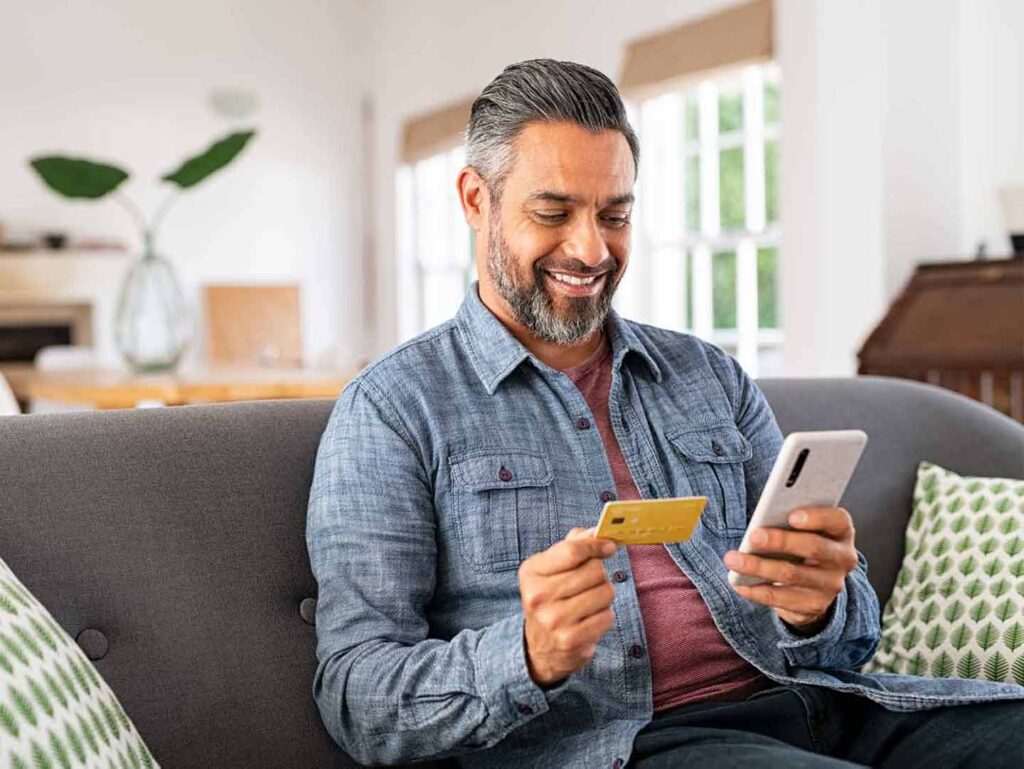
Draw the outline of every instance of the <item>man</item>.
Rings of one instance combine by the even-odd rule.
[[[475,238],[478,275],[455,318],[399,347],[360,373],[340,397],[321,440],[310,497],[307,538],[313,572],[318,580],[316,701],[329,732],[350,755],[363,763],[400,763],[454,756],[461,765],[484,767],[707,766],[1024,765],[1018,729],[1024,722],[1022,703],[1024,687],[852,672],[872,657],[879,639],[878,607],[848,512],[837,507],[793,511],[794,532],[763,528],[765,549],[806,559],[799,565],[735,552],[782,440],[762,393],[728,354],[691,336],[626,321],[609,307],[629,260],[631,212],[639,151],[618,93],[606,76],[583,65],[537,59],[509,66],[475,100],[467,133],[468,164],[458,177],[458,194]],[[699,527],[686,543],[621,547],[589,535],[605,500],[698,495],[710,498]],[[731,588],[726,569],[771,578],[773,586]]]

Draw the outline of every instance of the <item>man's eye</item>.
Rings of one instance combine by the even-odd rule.
[[[559,223],[565,221],[566,215],[561,212],[535,212],[535,216],[542,221],[546,223]]]
[[[618,215],[616,216],[608,216],[604,217],[606,223],[615,228],[624,227],[630,223],[630,217],[627,215]]]

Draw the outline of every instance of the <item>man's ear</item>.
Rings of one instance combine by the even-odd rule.
[[[485,183],[473,166],[466,166],[461,171],[457,179],[457,191],[466,222],[478,234],[487,222],[490,199]]]

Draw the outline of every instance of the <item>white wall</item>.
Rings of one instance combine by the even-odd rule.
[[[962,187],[960,248],[963,253],[971,253],[979,241],[985,242],[990,255],[1006,255],[1012,251],[1003,218],[996,197],[996,188],[1006,185],[1024,186],[1024,32],[1024,3],[1019,0],[959,0],[959,129],[962,149],[960,157]]]
[[[114,236],[139,246],[131,222],[113,202],[67,202],[44,187],[25,163],[32,155],[57,152],[109,160],[130,170],[134,176],[123,187],[147,212],[155,209],[168,186],[155,180],[235,127],[207,107],[208,92],[214,87],[242,87],[257,93],[262,106],[251,122],[260,133],[233,165],[184,195],[167,216],[158,247],[171,258],[194,302],[200,282],[300,281],[302,287],[304,346],[309,356],[339,342],[346,350],[361,345],[361,236],[359,158],[361,139],[359,100],[367,82],[366,9],[358,0],[229,0],[164,3],[124,1],[30,3],[0,0],[4,32],[0,55],[0,216],[12,237],[52,229],[68,230],[73,236]]]

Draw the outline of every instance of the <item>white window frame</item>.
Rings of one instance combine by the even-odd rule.
[[[396,179],[396,228],[398,331],[400,341],[404,341],[452,316],[459,307],[451,305],[458,290],[460,299],[477,274],[471,244],[471,231],[465,221],[456,189],[456,179],[465,162],[465,148],[461,145],[399,168]],[[444,293],[433,292],[432,285],[447,285],[450,289]]]
[[[627,102],[631,122],[640,136],[642,152],[633,237],[633,256],[630,269],[616,298],[616,307],[632,318],[690,333],[736,351],[735,356],[751,376],[759,375],[759,351],[783,345],[781,329],[758,329],[757,250],[770,246],[780,255],[781,224],[767,222],[765,187],[765,143],[780,140],[780,125],[765,125],[763,97],[765,81],[780,83],[779,67],[770,63],[743,67],[639,102]],[[740,231],[722,231],[720,219],[719,152],[736,147],[744,148],[745,225]],[[712,253],[732,250],[736,255],[736,329],[713,328]],[[719,134],[718,103],[723,84],[733,86],[738,82],[742,88],[744,124],[740,130]],[[700,231],[687,231],[683,213],[686,197],[687,159],[700,157]],[[686,99],[695,94],[698,106],[698,138],[690,142],[685,135]],[[692,259],[693,301],[691,329],[686,327],[687,307],[686,258]],[[659,139],[645,143],[645,134],[658,133]]]

